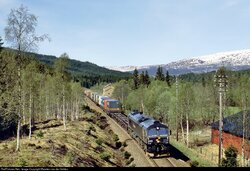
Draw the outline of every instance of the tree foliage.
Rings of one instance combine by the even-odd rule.
[[[165,79],[165,78],[162,67],[160,66],[158,66],[155,78],[155,80],[164,81]]]
[[[167,70],[165,79],[166,81],[168,86],[171,87],[171,79],[168,71]]]
[[[236,148],[232,146],[231,146],[227,148],[224,153],[225,153],[225,157],[227,158],[223,158],[222,161],[221,166],[224,167],[236,167],[238,166],[237,159],[237,152],[238,152]]]
[[[133,89],[137,89],[139,85],[139,78],[138,71],[136,68],[133,73],[133,77],[134,85]]]

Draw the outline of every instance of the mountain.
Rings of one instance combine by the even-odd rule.
[[[177,61],[166,64],[155,65],[141,66],[134,66],[112,67],[107,67],[107,68],[124,72],[130,72],[132,73],[135,68],[137,68],[139,72],[147,70],[149,74],[149,75],[154,76],[159,65],[160,66],[162,67],[164,72],[168,70],[171,75],[177,75],[189,73],[204,73],[217,70],[219,66],[224,66],[228,69],[233,70],[237,70],[250,69],[250,49],[245,49],[247,50],[243,50],[233,51],[223,52],[207,55],[196,57],[191,58]]]
[[[102,76],[105,75],[127,77],[131,75],[130,73],[123,72],[115,70],[111,70],[104,67],[102,67],[87,61],[84,62],[72,59],[69,60],[69,65],[68,70],[72,73],[76,73],[85,75],[100,76],[98,75]],[[33,53],[34,56],[42,62],[51,66],[53,66],[54,62],[57,58],[57,57],[49,55],[45,55],[37,54]]]
[[[68,72],[70,72],[74,80],[80,82],[82,86],[89,88],[97,83],[104,82],[114,82],[122,79],[126,79],[133,75],[132,74],[128,72],[124,72],[113,70],[108,69],[89,62],[88,61],[84,62],[72,59],[69,59],[69,67],[67,68]],[[31,56],[45,64],[50,65],[48,66],[53,67],[54,62],[57,58],[56,56],[33,53],[27,52],[26,55]],[[17,51],[16,50],[9,48],[3,48],[5,49],[9,51],[10,51],[10,53]]]

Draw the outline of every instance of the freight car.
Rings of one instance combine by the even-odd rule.
[[[128,115],[128,133],[134,138],[135,138],[144,151],[148,154],[153,154],[154,156],[155,157],[159,155],[168,154],[169,150],[169,140],[170,132],[169,128],[165,125],[149,117],[144,114],[137,111],[134,111]]]
[[[107,96],[102,96],[97,93],[98,92],[93,92],[90,90],[86,90],[84,91],[85,95],[86,95],[95,103],[103,109],[107,114],[116,113],[123,113],[122,108],[122,106],[119,100],[113,99]]]

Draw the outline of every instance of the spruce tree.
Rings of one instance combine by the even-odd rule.
[[[157,69],[155,80],[157,80],[164,81],[165,79],[162,68],[160,65]]]
[[[142,71],[142,72],[139,76],[139,85],[144,85],[145,83],[145,78],[144,71]]]
[[[168,70],[166,73],[166,80],[168,87],[171,87],[171,81],[170,76]]]
[[[150,83],[150,79],[147,71],[146,69],[145,76],[145,83],[147,86],[148,87]]]
[[[136,68],[133,73],[134,89],[137,89],[139,84],[138,71]]]

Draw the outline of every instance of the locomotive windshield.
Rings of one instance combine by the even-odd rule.
[[[151,128],[153,129],[148,130],[148,136],[156,136],[157,134],[157,132],[155,128]]]
[[[161,128],[157,130],[156,128],[151,128],[153,129],[148,130],[148,136],[157,136],[162,135],[160,136],[164,135],[168,135],[168,130],[165,128]]]
[[[158,131],[159,135],[167,135],[168,134],[168,130],[165,128],[160,128]]]
[[[117,101],[110,101],[109,104],[109,108],[119,108],[120,106],[119,102]]]

